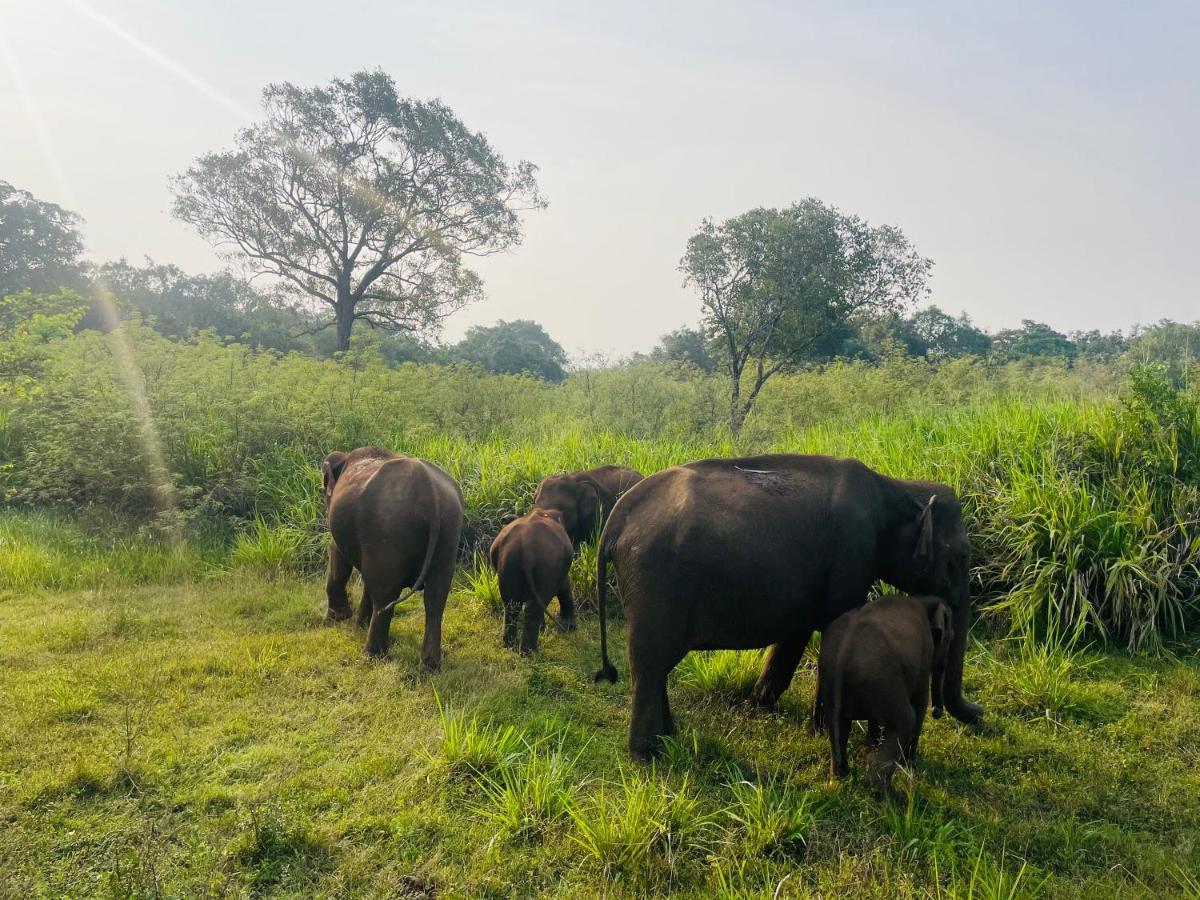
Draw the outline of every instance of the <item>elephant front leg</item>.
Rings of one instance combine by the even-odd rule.
[[[357,627],[362,628],[368,627],[370,621],[373,613],[373,604],[370,593],[364,582],[362,594],[357,613],[356,622]]]
[[[812,628],[805,628],[769,648],[763,670],[753,692],[753,699],[756,704],[765,708],[773,708],[780,697],[790,684],[801,659],[812,635]]]
[[[954,636],[947,654],[944,682],[945,709],[955,718],[968,725],[981,725],[985,712],[982,707],[965,699],[962,693],[962,684],[965,653],[972,617],[969,599],[963,599],[954,608]]]
[[[326,587],[327,595],[327,610],[324,621],[327,625],[350,618],[351,611],[346,590],[346,585],[354,569],[337,548],[336,543],[331,540],[329,550]]]

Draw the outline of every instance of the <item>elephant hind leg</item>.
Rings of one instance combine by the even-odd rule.
[[[831,778],[845,778],[849,773],[847,747],[852,721],[842,714],[840,710],[835,710],[832,715],[826,714],[826,721],[829,733],[831,753]]]
[[[330,540],[326,587],[327,595],[327,610],[324,621],[326,625],[349,618],[351,614],[346,588],[347,583],[354,568],[338,549],[336,543]]]
[[[781,695],[789,686],[811,638],[813,629],[809,628],[802,628],[786,639],[771,646],[768,651],[764,667],[753,691],[754,703],[765,708],[773,708]]]
[[[366,655],[373,658],[383,658],[387,656],[390,638],[390,626],[394,612],[393,602],[399,595],[399,591],[394,589],[387,591],[370,591],[364,589],[364,605],[368,604],[367,595],[371,598],[372,603],[366,643],[364,649]]]
[[[896,769],[905,757],[905,751],[912,735],[914,725],[911,707],[906,704],[897,710],[896,720],[887,723],[884,728],[883,740],[875,750],[869,777],[872,787],[882,794],[889,795],[893,793],[891,784]]]
[[[657,668],[649,670],[637,670],[631,668],[632,700],[629,748],[631,755],[641,759],[650,759],[660,748],[660,737],[665,734],[669,712],[666,706],[666,688],[667,672]]]

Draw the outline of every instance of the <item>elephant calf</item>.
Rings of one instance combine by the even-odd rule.
[[[883,598],[842,615],[823,631],[812,719],[813,730],[828,728],[831,748],[831,775],[840,778],[848,774],[847,741],[852,720],[868,721],[868,742],[876,748],[869,782],[877,789],[890,793],[892,777],[899,760],[914,760],[933,681],[934,717],[941,717],[947,650],[953,638],[953,616],[948,606],[938,597],[895,596]]]
[[[514,647],[516,643],[517,620],[524,605],[524,624],[519,652],[525,654],[537,651],[538,637],[550,599],[557,595],[560,602],[560,627],[569,630],[575,626],[575,612],[568,573],[573,554],[572,542],[563,525],[563,517],[559,511],[534,508],[530,513],[511,522],[500,532],[490,546],[489,557],[498,575],[504,610],[503,640],[506,647]]]
[[[351,613],[345,587],[354,567],[361,571],[364,591],[358,614],[358,625],[370,624],[364,652],[371,657],[383,657],[387,654],[390,625],[395,605],[413,592],[423,591],[426,622],[420,660],[428,669],[437,670],[441,660],[441,622],[453,575],[464,514],[463,496],[455,480],[431,462],[366,446],[347,453],[336,451],[324,457],[322,469],[331,540],[327,578],[327,623],[348,618]]]

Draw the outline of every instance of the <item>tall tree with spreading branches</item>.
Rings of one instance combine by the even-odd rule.
[[[238,132],[235,149],[202,156],[173,182],[175,216],[197,228],[206,239],[246,261],[255,273],[276,277],[331,316],[322,326],[336,328],[338,350],[346,350],[356,320],[395,330],[418,332],[434,330],[443,318],[482,296],[481,279],[463,264],[464,257],[488,255],[518,245],[523,237],[520,212],[545,206],[536,182],[536,167],[528,162],[506,163],[481,133],[471,131],[444,103],[401,98],[390,76],[375,70],[308,90],[283,82],[264,89],[265,119]]]
[[[765,383],[775,374],[808,361],[825,338],[848,323],[894,312],[911,305],[927,292],[926,282],[933,262],[919,255],[899,228],[873,225],[810,197],[785,209],[756,208],[719,224],[707,219],[689,240],[680,267],[687,283],[700,293],[705,330],[721,350],[721,362],[730,380],[730,429],[737,435]]]

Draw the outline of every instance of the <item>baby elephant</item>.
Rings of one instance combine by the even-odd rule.
[[[506,525],[491,544],[489,553],[491,562],[498,574],[500,591],[504,606],[503,640],[506,648],[516,645],[517,620],[525,606],[520,652],[525,654],[537,651],[539,633],[550,600],[557,594],[560,602],[560,628],[571,630],[575,623],[575,611],[568,574],[573,554],[573,545],[564,527],[562,515],[558,510],[537,508]]]
[[[888,596],[843,614],[823,631],[818,666],[818,679],[812,719],[814,731],[829,728],[832,776],[840,778],[848,774],[847,741],[852,720],[868,721],[868,742],[876,747],[869,782],[877,789],[888,793],[899,760],[914,760],[932,685],[935,718],[942,716],[944,675],[948,648],[953,638],[952,612],[939,597]]]

